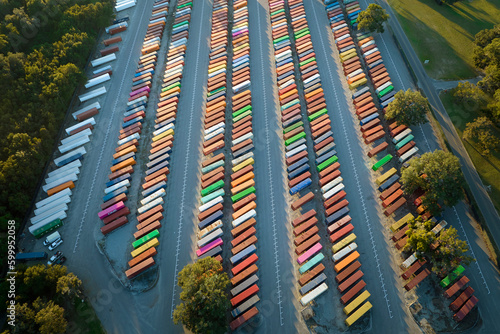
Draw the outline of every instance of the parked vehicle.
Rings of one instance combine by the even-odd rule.
[[[47,264],[50,265],[54,263],[56,262],[54,261],[56,261],[62,257],[63,253],[61,251],[57,251],[48,261]]]
[[[58,240],[56,239],[61,239],[61,236],[59,232],[57,231],[53,233],[49,235],[48,235],[43,244],[45,245],[43,246],[47,246],[51,244],[56,241]]]
[[[16,256],[16,260],[19,261],[37,260],[41,260],[47,258],[47,256],[48,256],[46,252],[31,252],[29,253],[18,253]]]
[[[58,247],[59,245],[63,243],[63,240],[62,239],[58,239],[49,246],[49,250],[51,250],[51,251]]]
[[[57,264],[61,265],[66,261],[66,257],[64,256],[61,257],[54,262],[54,264]]]

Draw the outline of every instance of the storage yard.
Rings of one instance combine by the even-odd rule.
[[[228,316],[231,331],[246,333],[305,333],[316,327],[330,333],[347,331],[397,333],[421,331],[409,307],[430,279],[429,264],[401,251],[407,241],[408,220],[420,214],[432,221],[435,236],[446,226],[454,226],[469,245],[475,261],[466,269],[460,265],[439,282],[439,294],[449,307],[445,316],[458,324],[479,307],[482,333],[500,331],[494,312],[500,308],[498,274],[463,202],[444,211],[442,217],[433,217],[421,202],[402,196],[401,167],[414,157],[439,148],[439,141],[431,124],[409,127],[384,119],[385,110],[397,91],[415,87],[398,49],[389,33],[371,35],[356,30],[356,16],[367,7],[367,1],[241,0],[135,0],[116,2],[117,21],[103,32],[94,58],[88,63],[88,79],[80,91],[36,202],[23,247],[33,252],[44,252],[43,237],[58,229],[65,241],[56,249],[64,252],[67,266],[80,277],[106,330],[111,333],[183,332],[183,327],[174,325],[171,317],[179,300],[178,273],[187,264],[209,256],[219,261],[231,279]]]

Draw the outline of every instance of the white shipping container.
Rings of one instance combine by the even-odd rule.
[[[81,95],[79,95],[79,98],[80,102],[84,102],[102,95],[106,93],[106,88],[104,87],[100,87],[89,92]]]
[[[35,215],[39,215],[51,209],[60,205],[61,204],[67,204],[71,202],[71,199],[69,195],[64,195],[66,196],[61,197],[46,205],[38,209],[35,209],[34,212]]]
[[[124,186],[127,187],[131,186],[130,185],[130,181],[127,179],[126,179],[109,187],[104,189],[104,193],[107,194]]]
[[[222,196],[219,196],[215,198],[199,207],[200,214],[202,212],[203,212],[217,204],[224,202]]]
[[[376,93],[380,93],[382,91],[386,88],[392,85],[392,82],[390,81],[377,88],[376,91]]]
[[[214,131],[218,130],[220,128],[225,128],[225,122],[223,121],[205,130],[204,131],[204,135],[207,135]]]
[[[243,215],[232,221],[232,225],[233,227],[234,228],[238,226],[248,220],[248,219],[256,217],[256,211],[253,209]]]
[[[102,72],[110,70],[112,70],[112,67],[110,65],[106,65],[104,66],[99,68],[93,71],[93,73],[94,75],[99,73]]]
[[[336,194],[338,192],[342,190],[345,186],[344,187],[343,183],[341,183],[339,184],[327,192],[323,194],[323,196],[324,200],[325,200]]]
[[[115,53],[114,53],[101,57],[91,61],[91,63],[92,67],[96,67],[112,61],[116,60],[116,56]]]
[[[115,6],[115,10],[118,12],[125,10],[132,7],[136,5],[135,1],[131,1],[124,3],[118,6]]]
[[[52,182],[71,174],[79,174],[79,167],[73,167],[73,168],[65,170],[57,174],[52,176],[45,179],[46,184],[52,183]]]
[[[248,139],[252,139],[254,136],[253,137],[253,132],[250,132],[246,134],[242,136],[241,136],[233,141],[232,142],[232,146],[234,146]]]
[[[144,205],[148,204],[150,202],[155,199],[159,197],[162,197],[166,195],[166,192],[164,188],[162,188],[156,191],[152,194],[141,200],[141,204]]]
[[[92,117],[90,118],[78,123],[75,125],[65,129],[65,130],[68,135],[74,130],[88,124],[95,125],[96,123],[94,118]]]
[[[156,136],[162,133],[171,129],[175,129],[175,127],[174,123],[170,123],[153,132],[153,136]]]
[[[60,178],[48,184],[42,186],[42,189],[46,192],[50,189],[69,181],[74,181],[78,180],[78,177],[76,173],[73,173]]]
[[[88,136],[84,136],[84,137],[66,144],[60,145],[58,148],[60,152],[61,153],[65,153],[73,149],[81,146],[89,142],[90,140]]]
[[[90,136],[92,134],[92,130],[88,128],[75,134],[67,137],[61,140],[61,145],[66,144],[74,141],[86,136]]]
[[[53,171],[48,173],[47,176],[49,177],[53,177],[59,174],[59,173],[63,173],[63,172],[76,167],[81,167],[81,165],[82,165],[80,160],[76,160],[72,162],[54,170]]]
[[[154,206],[163,204],[164,202],[163,198],[160,197],[152,201],[145,205],[138,208],[137,210],[139,214],[141,214],[154,207]]]
[[[347,246],[343,248],[339,251],[334,254],[333,254],[332,258],[334,262],[336,262],[340,260],[347,255],[357,249],[357,244],[354,242],[353,242]]]
[[[302,151],[307,149],[307,146],[305,145],[300,145],[300,146],[290,151],[285,153],[286,158],[288,158],[295,155],[296,154]]]
[[[343,181],[343,179],[340,175],[333,180],[328,183],[321,188],[321,191],[323,194],[331,189]]]
[[[418,147],[415,146],[405,153],[399,158],[399,162],[402,163],[409,159],[410,157],[418,151]]]
[[[35,204],[36,208],[40,208],[44,206],[49,205],[54,201],[60,198],[68,195],[69,196],[73,195],[71,189],[67,188],[63,190],[38,202]]]
[[[411,133],[412,133],[412,130],[409,128],[407,128],[407,129],[403,131],[397,135],[393,138],[393,143],[395,144],[400,141],[405,137]]]
[[[135,139],[139,140],[140,139],[140,135],[137,133],[135,133],[131,135],[118,141],[117,144],[118,146],[122,145],[127,142],[132,140]]]
[[[406,259],[401,265],[401,268],[404,270],[408,269],[417,259],[416,252],[414,252],[411,256]]]
[[[110,80],[110,75],[107,73],[105,73],[105,74],[89,80],[87,82],[85,85],[85,88],[90,88],[97,85],[105,82],[109,80]]]
[[[68,208],[68,206],[64,203],[62,203],[46,211],[39,215],[35,216],[30,219],[31,223],[34,224],[38,223],[43,220],[58,212],[62,211],[66,211]]]
[[[327,291],[328,287],[326,284],[327,283],[323,283],[305,295],[300,299],[302,306],[306,306],[307,304],[326,291]]]
[[[237,85],[232,88],[233,92],[233,93],[237,93],[241,91],[242,91],[250,86],[250,81],[248,80],[245,81]]]
[[[216,136],[217,135],[225,132],[225,129],[223,128],[219,128],[219,129],[211,133],[204,136],[204,141],[206,141]]]

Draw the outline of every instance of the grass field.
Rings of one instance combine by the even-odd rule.
[[[487,157],[483,157],[476,148],[474,143],[463,141],[464,145],[482,180],[483,184],[491,186],[491,191],[489,194],[498,212],[500,212],[500,153],[497,152]],[[472,121],[479,116],[475,111],[467,111],[461,106],[454,103],[452,98],[452,94],[449,90],[447,93],[442,93],[440,97],[460,137],[461,137],[467,123]],[[500,133],[496,134],[500,137]]]
[[[477,76],[472,61],[472,55],[473,41],[475,34],[481,30],[491,28],[496,24],[500,24],[500,0],[465,0],[458,2],[453,6],[439,5],[433,0],[388,0],[399,21],[417,54],[421,62],[429,59],[429,64],[424,64],[427,74],[434,79],[449,80],[454,80],[470,78]]]

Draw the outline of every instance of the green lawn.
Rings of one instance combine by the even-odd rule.
[[[480,155],[475,147],[475,144],[463,141],[464,145],[478,172],[482,180],[484,185],[491,185],[491,191],[489,194],[498,212],[500,212],[500,153],[497,152],[488,157],[484,157]],[[454,103],[452,99],[452,94],[449,90],[447,93],[442,93],[440,97],[450,117],[453,122],[458,133],[461,137],[467,123],[472,121],[480,115],[472,111],[467,111],[461,106]],[[500,130],[497,135],[500,137]]]
[[[422,63],[426,60],[430,60],[428,64],[424,64],[427,74],[434,79],[449,80],[454,80],[470,78],[477,76],[472,61],[472,52],[474,35],[481,30],[491,28],[496,24],[500,24],[500,0],[464,0],[453,6],[439,5],[433,0],[388,0],[418,56]]]

